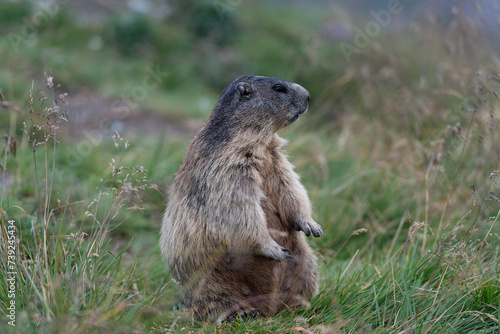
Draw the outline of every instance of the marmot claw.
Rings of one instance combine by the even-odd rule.
[[[311,234],[315,237],[319,237],[323,235],[323,231],[320,225],[313,221],[296,220],[295,222],[294,220],[294,229],[298,231],[302,231],[307,235],[305,236],[310,236]]]
[[[282,251],[285,252],[285,256],[288,258],[295,258],[292,254],[291,256],[292,252],[290,250],[284,247],[281,247]]]
[[[236,313],[231,315],[226,319],[227,323],[231,324],[232,323],[238,318],[239,318],[243,321],[245,321],[248,319],[252,319],[258,316],[259,316],[259,312],[253,309],[248,311],[243,311],[239,313]]]
[[[270,259],[281,262],[285,261],[289,258],[293,258],[295,257],[291,255],[291,251],[277,244],[275,246],[268,250],[267,251],[265,250],[262,255],[266,256]]]

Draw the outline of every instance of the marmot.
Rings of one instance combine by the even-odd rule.
[[[305,189],[283,151],[286,142],[275,133],[294,122],[307,111],[310,94],[302,86],[281,79],[258,76],[243,76],[231,83],[223,92],[210,117],[191,143],[170,189],[169,198],[162,225],[160,245],[171,274],[181,285],[184,295],[183,304],[192,309],[199,320],[220,321],[246,315],[247,310],[254,314],[272,315],[283,308],[303,305],[317,293],[319,277],[316,258],[303,235],[321,237],[323,230],[312,218],[311,205]]]

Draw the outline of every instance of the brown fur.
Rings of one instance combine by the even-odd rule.
[[[283,308],[303,305],[317,293],[319,277],[317,270],[316,258],[301,232],[317,237],[322,235],[322,228],[311,218],[311,207],[307,194],[282,149],[286,142],[277,135],[276,131],[292,123],[308,109],[309,93],[301,86],[276,78],[246,76],[238,78],[224,91],[210,118],[194,139],[171,187],[168,205],[164,216],[160,244],[171,273],[183,288],[185,305],[192,308],[199,319],[220,321],[252,308],[265,315],[271,315]]]

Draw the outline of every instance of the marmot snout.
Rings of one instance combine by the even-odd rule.
[[[319,278],[315,256],[305,239],[305,235],[322,236],[323,230],[312,218],[311,206],[306,192],[283,151],[286,142],[277,135],[276,131],[294,122],[307,111],[310,96],[306,89],[297,84],[280,79],[255,76],[245,76],[237,79],[224,90],[210,117],[191,143],[184,160],[170,189],[169,199],[162,226],[160,245],[173,277],[180,282],[184,292],[184,304],[193,309],[198,318],[209,320],[222,319],[253,309],[264,315],[271,315],[283,308],[306,304],[317,292]]]

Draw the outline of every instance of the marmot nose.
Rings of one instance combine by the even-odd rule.
[[[298,84],[294,84],[297,91],[301,96],[301,98],[305,95],[306,99],[307,97],[307,102],[311,101],[310,100],[310,93],[303,87]]]

